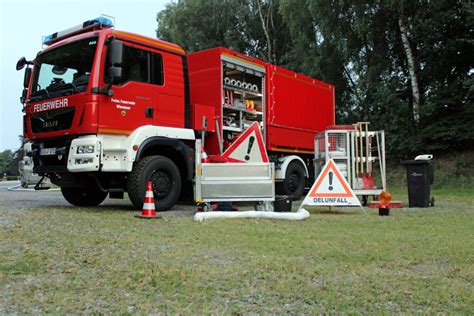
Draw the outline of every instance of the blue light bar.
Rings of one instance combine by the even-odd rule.
[[[100,16],[100,17],[86,21],[83,23],[78,25],[59,32],[54,33],[43,38],[43,44],[49,45],[57,41],[61,38],[61,39],[87,31],[97,26],[100,28],[104,27],[105,28],[110,28],[114,26],[112,20],[104,16]]]
[[[106,17],[102,16],[101,15],[100,17],[87,21],[83,23],[83,27],[84,27],[95,24],[101,24],[104,26],[108,27],[112,27],[114,26],[112,20]]]

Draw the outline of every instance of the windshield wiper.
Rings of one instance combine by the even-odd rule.
[[[56,93],[60,92],[62,96],[63,95],[64,95],[71,91],[75,93],[79,93],[79,91],[78,87],[89,84],[87,83],[89,82],[86,82],[78,84],[70,83],[66,83],[58,85],[52,86],[47,87],[44,89],[39,90],[33,93],[29,100],[35,102],[33,101],[37,101],[45,99],[49,99],[52,97],[50,93],[51,92]]]
[[[48,92],[53,93],[57,96],[58,93],[62,96],[70,94],[71,89],[73,93],[78,93],[79,91],[76,85],[72,83],[64,83],[62,84],[50,85],[44,89]],[[49,98],[49,93],[48,96]]]
[[[53,92],[62,90],[66,88],[72,88],[74,92],[77,92],[77,87],[72,83],[62,83],[60,84],[56,83],[51,85],[50,85],[47,87],[46,88],[48,91]]]

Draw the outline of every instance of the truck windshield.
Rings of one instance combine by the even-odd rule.
[[[97,44],[97,37],[86,38],[54,49],[38,56],[35,61],[35,71],[31,91],[30,100],[35,101],[73,94],[83,92],[86,90],[89,80]]]

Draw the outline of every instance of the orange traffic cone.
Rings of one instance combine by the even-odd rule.
[[[144,201],[143,208],[143,209],[140,215],[135,215],[135,217],[140,218],[150,219],[155,218],[161,218],[156,213],[154,199],[153,191],[152,187],[152,183],[153,182],[149,181]]]

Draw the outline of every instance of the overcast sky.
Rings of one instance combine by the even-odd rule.
[[[24,56],[29,60],[33,59],[41,48],[41,41],[42,37],[68,28],[104,14],[115,17],[116,29],[128,31],[156,38],[156,14],[166,6],[164,5],[172,0],[33,0],[0,0],[0,46],[0,151],[7,149],[16,150],[20,145],[18,138],[22,133],[22,106],[19,100],[21,94],[24,71],[16,71],[15,66],[19,58]]]

